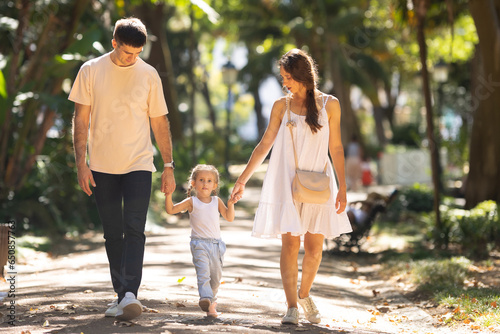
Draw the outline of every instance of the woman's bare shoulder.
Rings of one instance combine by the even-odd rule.
[[[271,114],[274,115],[278,116],[281,119],[286,109],[286,96],[283,96],[275,101],[272,108]]]

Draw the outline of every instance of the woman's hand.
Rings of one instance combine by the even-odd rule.
[[[347,204],[346,195],[346,190],[341,188],[338,192],[337,195],[336,199],[335,206],[337,209],[337,214],[343,213],[345,209]]]
[[[236,181],[235,185],[231,194],[231,200],[235,202],[233,203],[237,203],[242,197],[245,189],[245,184],[241,182],[237,181]]]

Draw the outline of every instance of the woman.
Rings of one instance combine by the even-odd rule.
[[[280,73],[283,83],[290,93],[285,97],[278,99],[273,106],[268,127],[262,139],[254,150],[246,167],[238,179],[231,195],[235,201],[240,200],[248,180],[274,146],[263,186],[261,198],[256,214],[252,236],[264,238],[281,238],[282,244],[280,267],[282,281],[287,301],[288,309],[282,323],[297,324],[299,318],[298,303],[303,307],[307,321],[319,324],[321,317],[309,293],[321,261],[324,237],[332,238],[353,231],[344,210],[346,206],[346,188],[344,170],[344,156],[340,132],[340,120],[341,112],[338,100],[332,96],[323,93],[317,89],[317,71],[313,60],[305,51],[294,49],[284,55],[279,61]],[[288,123],[287,108],[290,108],[290,116],[295,125],[292,130],[298,158],[298,169],[320,172],[327,166],[327,172],[330,176],[330,188],[332,192],[329,200],[324,204],[311,204],[294,202],[291,191],[291,186],[295,173],[295,162],[290,131],[285,124]],[[298,256],[301,240],[303,240],[305,253],[302,263],[302,275],[300,287],[298,291]],[[338,192],[333,169],[328,157],[328,150],[332,157],[339,182]]]

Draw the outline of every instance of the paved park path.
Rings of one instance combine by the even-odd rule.
[[[189,223],[185,216],[174,224],[150,225],[148,231],[142,284],[138,297],[146,308],[144,313],[132,323],[121,323],[103,316],[107,303],[115,298],[111,287],[102,236],[98,233],[88,236],[78,243],[66,254],[51,258],[43,253],[35,253],[18,266],[15,306],[16,327],[6,324],[9,299],[0,308],[1,316],[0,333],[82,333],[89,334],[128,333],[324,333],[470,333],[473,331],[436,327],[436,321],[420,307],[403,298],[389,283],[382,280],[376,275],[376,257],[349,255],[331,255],[326,252],[311,294],[324,317],[320,325],[311,325],[303,318],[298,326],[279,324],[286,307],[279,274],[280,240],[263,240],[250,237],[253,215],[259,196],[259,188],[248,188],[243,200],[237,206],[236,220],[232,223],[222,222],[222,235],[228,246],[223,271],[223,282],[219,291],[219,318],[209,320],[199,308],[195,274],[189,248]],[[7,283],[0,283],[0,292],[8,289]]]

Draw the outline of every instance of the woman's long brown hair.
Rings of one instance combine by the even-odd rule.
[[[319,112],[316,103],[316,89],[318,77],[316,64],[310,55],[304,51],[299,49],[293,49],[283,55],[277,64],[291,75],[294,80],[305,85],[307,91],[306,96],[306,108],[307,112],[305,121],[310,127],[312,132],[315,133],[322,127],[319,123]]]

